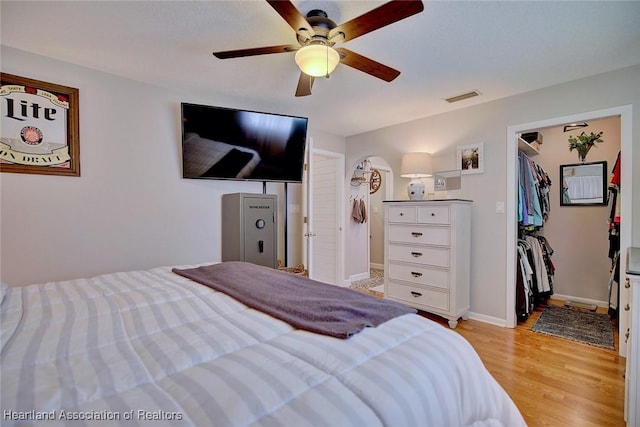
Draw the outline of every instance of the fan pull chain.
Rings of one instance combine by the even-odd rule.
[[[329,65],[328,54],[328,50],[329,46],[327,45],[325,45],[326,49],[326,74],[325,78],[329,79]]]

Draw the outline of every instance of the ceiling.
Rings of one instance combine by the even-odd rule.
[[[401,71],[397,79],[388,83],[341,64],[328,79],[316,78],[312,96],[294,98],[299,73],[292,53],[219,60],[211,52],[218,51],[296,43],[294,30],[264,1],[76,1],[15,2],[3,0],[0,4],[2,44],[135,80],[171,88],[192,97],[186,101],[309,117],[311,126],[337,135],[346,136],[445,112],[640,63],[640,1],[426,1],[423,12],[345,43],[344,47]],[[377,1],[335,1],[303,0],[293,2],[303,14],[312,9],[324,9],[338,25],[385,3]],[[451,104],[443,99],[476,89],[482,96]]]

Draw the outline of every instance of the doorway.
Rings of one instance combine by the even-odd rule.
[[[348,204],[346,224],[346,251],[349,255],[349,262],[346,268],[346,280],[352,284],[365,281],[370,285],[375,284],[369,280],[376,278],[382,284],[382,271],[384,264],[384,244],[383,201],[393,198],[393,176],[391,168],[385,159],[375,156],[362,157],[349,172],[349,194],[345,198]],[[354,209],[361,203],[364,203],[365,218],[364,222]]]
[[[631,243],[631,217],[632,195],[630,188],[632,181],[632,110],[630,105],[612,108],[536,122],[526,123],[508,127],[507,132],[507,193],[507,263],[505,284],[506,288],[506,327],[515,327],[517,322],[515,310],[516,257],[517,221],[516,209],[517,205],[517,178],[516,174],[517,150],[517,134],[533,130],[563,125],[567,123],[587,121],[616,116],[620,116],[620,143],[622,176],[621,180],[622,218],[629,218],[621,223],[620,243],[621,253],[624,253]],[[620,311],[619,324],[619,353],[624,356],[626,352],[626,344],[624,340],[624,332],[628,326],[629,320],[624,311]],[[621,293],[620,298],[620,306],[624,306],[627,302],[628,295]],[[621,256],[620,268],[622,272],[626,266]]]
[[[308,267],[309,278],[323,282],[342,286],[344,272],[344,237],[342,220],[344,211],[343,200],[344,155],[337,153],[316,149],[312,149],[309,156],[308,165],[308,177],[306,190],[306,211],[303,236],[305,241],[306,263]]]

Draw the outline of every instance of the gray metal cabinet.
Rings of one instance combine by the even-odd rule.
[[[265,266],[276,268],[277,262],[277,196],[268,194],[233,193],[223,195],[222,200],[222,261],[243,261]]]

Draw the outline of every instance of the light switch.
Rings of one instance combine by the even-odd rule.
[[[496,213],[500,214],[504,213],[504,202],[498,201],[500,202],[496,202]]]

